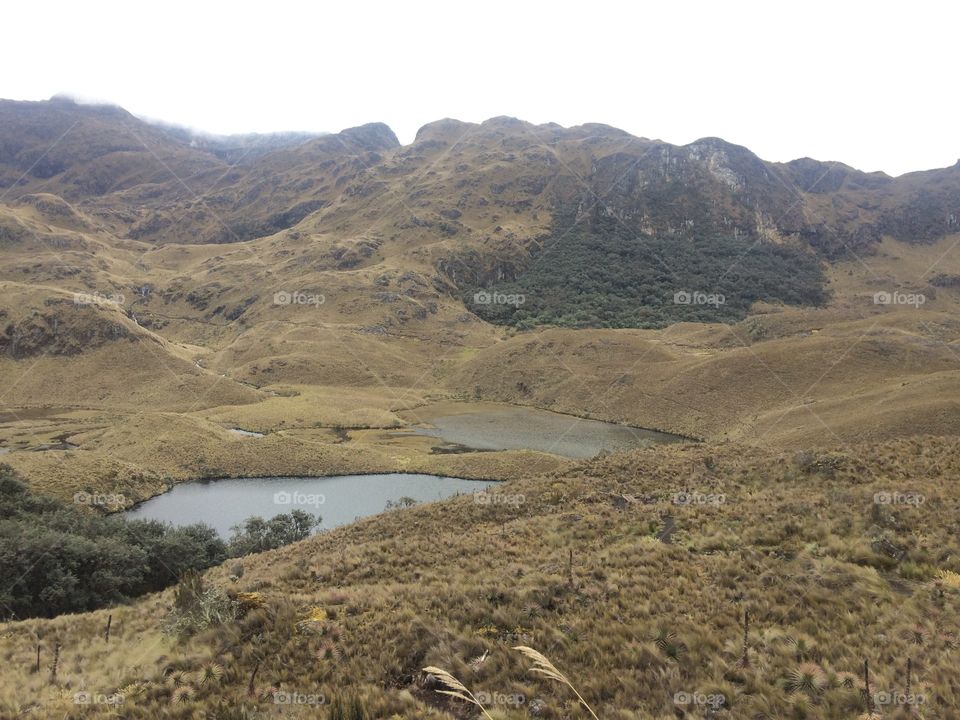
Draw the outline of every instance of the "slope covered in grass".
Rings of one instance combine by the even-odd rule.
[[[442,688],[421,670],[431,665],[454,673],[498,718],[589,717],[571,690],[528,671],[532,663],[510,648],[523,644],[540,650],[566,675],[600,718],[781,718],[856,718],[868,710],[862,666],[869,662],[871,703],[885,717],[904,717],[903,697],[912,696],[917,718],[960,718],[960,683],[956,677],[960,558],[957,552],[957,459],[950,439],[928,438],[783,456],[737,446],[656,448],[584,463],[569,471],[508,482],[482,501],[467,497],[387,513],[245,561],[243,577],[230,580],[227,567],[208,571],[204,584],[217,598],[233,598],[235,615],[180,639],[160,631],[176,602],[170,590],[114,612],[115,635],[107,645],[101,636],[108,612],[0,626],[0,660],[5,666],[0,714],[14,714],[36,702],[38,717],[77,713],[73,693],[124,694],[123,717],[252,717],[338,717],[356,703],[368,717],[477,717],[477,708],[434,691]],[[55,682],[32,670],[38,637],[47,663],[55,642],[62,643],[62,664]],[[86,716],[108,715],[113,709],[103,704],[82,708]]]

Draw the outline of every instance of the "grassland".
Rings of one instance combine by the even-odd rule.
[[[777,453],[731,444],[655,448],[578,464],[561,471],[529,475],[497,487],[494,496],[513,500],[478,504],[470,496],[383,514],[280,550],[245,559],[242,578],[230,567],[209,571],[206,582],[231,593],[256,593],[256,608],[187,639],[171,638],[159,629],[173,602],[173,590],[151,596],[130,607],[47,621],[13,622],[0,627],[0,657],[5,665],[0,712],[11,716],[31,709],[42,716],[198,717],[317,717],[357,699],[370,717],[471,717],[476,709],[441,694],[421,669],[433,665],[449,670],[488,703],[492,717],[578,717],[586,714],[570,691],[527,672],[529,664],[511,646],[536,647],[566,674],[601,718],[729,717],[734,718],[853,718],[867,712],[862,667],[867,660],[875,712],[881,717],[960,718],[960,688],[956,677],[960,563],[952,530],[960,501],[954,440],[928,437],[825,451]],[[123,706],[73,704],[77,692],[125,697]],[[324,698],[324,706],[274,703],[275,697]],[[62,647],[56,683],[48,669],[56,642]],[[880,704],[910,694],[916,705]],[[109,644],[102,636],[109,614],[114,622]],[[37,642],[41,645],[41,672],[35,672]],[[722,705],[695,705],[723,696]],[[212,665],[220,676],[201,680]]]
[[[953,434],[960,418],[955,389],[960,376],[957,288],[922,286],[930,296],[922,307],[875,305],[872,294],[882,288],[906,287],[939,257],[938,271],[960,274],[953,237],[924,248],[888,241],[866,269],[857,261],[830,266],[831,304],[819,310],[756,304],[747,319],[733,325],[682,323],[660,330],[543,328],[525,332],[504,331],[478,321],[459,322],[453,299],[437,296],[437,314],[391,326],[382,315],[386,307],[360,286],[350,289],[343,309],[276,308],[270,301],[254,303],[248,323],[209,326],[195,321],[151,331],[106,306],[75,308],[68,292],[7,283],[8,318],[33,329],[40,345],[34,356],[0,359],[5,379],[0,445],[9,451],[2,457],[38,488],[67,498],[82,487],[144,498],[181,479],[250,474],[331,474],[348,470],[448,470],[453,462],[470,476],[487,475],[496,457],[441,457],[425,438],[390,431],[421,423],[433,404],[459,400],[514,403],[700,438],[792,449],[890,439],[910,434]],[[71,338],[109,338],[82,351],[56,352],[50,327]],[[262,439],[237,438],[226,431],[233,427],[267,433]],[[122,328],[123,339],[109,339],[114,327]],[[67,441],[77,446],[37,451]],[[358,315],[342,317],[348,304]],[[366,332],[369,327],[389,328],[382,333]],[[474,459],[481,470],[468,472]]]

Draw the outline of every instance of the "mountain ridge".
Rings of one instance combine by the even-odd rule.
[[[91,206],[91,212],[110,218],[113,233],[156,242],[182,242],[192,236],[199,242],[236,242],[291,228],[322,209],[359,212],[357,199],[389,193],[411,208],[418,203],[417,190],[401,186],[404,178],[431,176],[453,155],[465,159],[446,169],[457,178],[441,192],[449,197],[451,216],[516,187],[515,210],[537,206],[554,215],[558,205],[592,205],[602,198],[604,210],[624,220],[637,219],[633,231],[684,235],[684,225],[697,231],[736,232],[777,242],[790,235],[828,257],[866,250],[887,233],[902,240],[928,242],[960,228],[960,165],[893,177],[880,173],[865,173],[842,163],[800,158],[784,163],[765,162],[746,147],[710,136],[682,146],[638,137],[599,122],[564,128],[552,122],[538,125],[503,115],[476,124],[448,118],[423,125],[410,145],[402,145],[386,124],[374,123],[252,150],[249,158],[192,146],[188,136],[140,120],[117,106],[81,105],[60,99],[44,102],[0,101],[0,190],[8,197],[42,190]],[[141,208],[139,218],[124,224],[112,206],[132,203]],[[456,188],[488,185],[490,192],[453,195]],[[219,222],[212,211],[195,208],[199,197],[218,207]],[[176,215],[181,235],[173,234],[171,215]],[[454,233],[455,223],[446,222],[444,232]]]

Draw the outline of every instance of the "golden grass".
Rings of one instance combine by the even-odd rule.
[[[381,428],[398,427],[404,424],[397,412],[421,405],[426,402],[422,391],[398,392],[396,397],[375,388],[282,385],[266,387],[267,392],[278,393],[258,403],[200,410],[197,415],[216,423],[261,432],[295,428],[337,427],[352,428]]]
[[[389,512],[244,561],[240,579],[226,566],[208,571],[207,582],[237,593],[259,593],[263,601],[234,622],[172,646],[157,630],[174,597],[170,590],[113,611],[123,630],[107,645],[101,638],[107,612],[0,626],[0,662],[4,662],[0,717],[39,701],[41,717],[69,711],[69,695],[31,672],[35,633],[45,638],[45,661],[54,635],[64,647],[62,682],[106,695],[137,682],[142,691],[122,708],[126,718],[191,717],[225,704],[273,711],[271,688],[343,702],[357,697],[371,717],[461,718],[463,702],[424,686],[422,668],[443,668],[464,685],[494,718],[523,718],[533,706],[546,718],[589,716],[575,692],[550,692],[549,687],[567,677],[599,718],[700,716],[722,697],[720,717],[845,719],[867,713],[858,685],[867,659],[872,693],[904,694],[907,660],[913,663],[913,693],[925,696],[917,715],[944,720],[960,718],[955,674],[960,592],[936,576],[938,570],[960,574],[950,529],[960,490],[954,438],[925,438],[816,451],[800,457],[741,446],[668,446],[616,455],[509,482],[502,491],[526,497],[522,505],[476,504],[469,496]],[[724,503],[674,504],[678,491],[724,494]],[[176,694],[166,680],[174,670],[191,674],[193,695]],[[221,681],[201,686],[196,679],[211,662],[225,668]],[[920,505],[875,501],[896,494],[922,494]],[[153,640],[163,649],[133,664],[133,653]],[[742,665],[744,609],[749,610],[748,666]],[[549,666],[510,648],[543,648]],[[287,707],[293,717],[323,716],[323,708]],[[657,539],[669,516],[676,527],[670,545]],[[110,708],[90,706],[89,716],[109,716]],[[889,718],[903,708],[876,705]]]
[[[490,720],[493,720],[486,709],[469,690],[469,689],[458,680],[450,673],[440,668],[429,666],[422,670],[435,676],[438,682],[448,688],[447,690],[436,690],[438,693],[456,698],[472,704],[479,708],[483,715]]]
[[[524,646],[518,646],[513,649],[518,651],[535,664],[531,671],[537,673],[549,679],[566,685],[569,689],[575,693],[579,701],[587,710],[595,720],[598,720],[597,715],[572,684],[547,658],[537,651],[531,648]]]

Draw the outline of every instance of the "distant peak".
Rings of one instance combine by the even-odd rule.
[[[381,150],[392,149],[400,146],[398,138],[389,126],[381,122],[374,122],[355,127],[344,129],[339,133],[342,137],[351,139],[363,145],[368,149],[375,150]]]
[[[746,151],[752,153],[749,149],[743,146],[732,143],[722,138],[714,136],[708,136],[696,140],[685,147],[704,147],[717,149]]]
[[[445,118],[429,123],[423,126],[417,131],[414,142],[437,141],[451,142],[463,136],[470,128],[477,127],[476,124],[462,121],[452,118]]]
[[[514,117],[508,116],[495,116],[497,117],[490,118],[481,123],[481,126],[486,127],[494,127],[517,128],[525,127],[531,125],[526,121]]]

